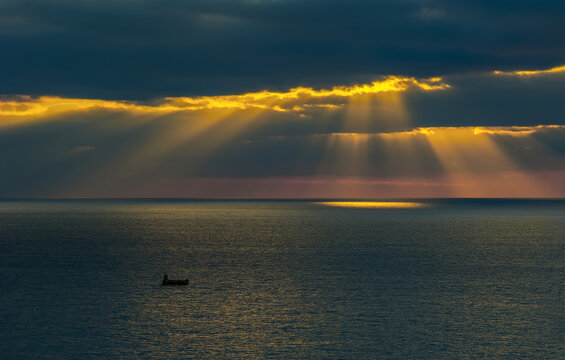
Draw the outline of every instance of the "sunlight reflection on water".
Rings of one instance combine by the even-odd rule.
[[[365,212],[351,207],[328,207],[308,201],[132,201],[0,202],[0,252],[2,256],[0,284],[0,334],[0,358],[27,359],[187,359],[344,359],[457,359],[494,358],[565,359],[563,344],[565,313],[562,300],[565,289],[565,202],[513,201],[420,201],[431,206],[415,211],[392,208]],[[191,278],[189,287],[162,287],[158,285],[165,271],[175,278]]]
[[[335,207],[356,208],[381,209],[393,209],[397,208],[401,209],[416,208],[421,208],[429,206],[423,203],[417,202],[382,202],[360,201],[336,201],[334,202],[317,202],[316,204]]]

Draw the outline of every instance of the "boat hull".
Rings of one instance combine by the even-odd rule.
[[[178,286],[187,285],[189,284],[189,280],[187,279],[183,280],[163,280],[161,284],[163,286]]]

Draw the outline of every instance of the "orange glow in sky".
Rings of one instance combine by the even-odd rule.
[[[525,168],[515,154],[541,159],[553,159],[558,172],[561,160],[538,140],[549,133],[562,134],[565,125],[548,124],[528,126],[447,126],[415,127],[408,95],[436,92],[425,96],[442,96],[453,88],[441,78],[418,79],[411,77],[387,76],[370,83],[320,89],[297,87],[281,92],[268,90],[232,95],[189,97],[168,97],[145,102],[92,99],[78,99],[49,96],[34,97],[24,96],[0,97],[0,131],[23,130],[41,124],[71,124],[81,130],[87,141],[71,141],[52,162],[57,166],[72,159],[97,158],[106,144],[95,136],[108,139],[138,132],[143,136],[132,136],[127,146],[116,146],[108,157],[87,168],[89,172],[67,187],[70,192],[83,194],[99,187],[109,194],[119,190],[124,194],[160,193],[168,197],[205,194],[231,197],[229,190],[237,191],[246,196],[276,196],[303,197],[314,196],[351,198],[374,197],[489,197],[555,196],[561,193],[557,180],[549,180]],[[374,208],[391,207],[413,207],[411,203],[345,202],[324,205]],[[524,75],[553,74],[565,71],[564,66],[541,71],[495,72],[499,75]],[[227,162],[215,168],[220,175],[216,178],[200,170],[219,160]],[[239,172],[241,167],[255,171],[252,176]],[[287,164],[284,172],[274,160]],[[263,173],[261,167],[271,169],[272,173]],[[219,186],[212,190],[206,183]],[[236,170],[233,176],[225,168]],[[90,139],[99,140],[95,146]],[[193,186],[189,191],[182,186]],[[294,126],[300,130],[293,134]],[[217,190],[223,185],[227,190]],[[194,188],[202,188],[199,194]]]

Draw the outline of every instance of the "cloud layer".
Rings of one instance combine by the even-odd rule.
[[[350,1],[294,0],[119,0],[115,1],[5,0],[0,3],[0,161],[0,196],[262,196],[300,197],[473,196],[565,196],[565,124],[563,102],[565,95],[565,3],[556,1],[498,0],[464,2],[443,0]]]
[[[565,5],[560,1],[498,0],[464,2],[443,0],[368,1],[364,0],[333,1],[311,0],[197,0],[85,1],[63,0],[5,0],[0,3],[0,46],[4,55],[0,59],[1,74],[0,93],[87,98],[140,100],[167,97],[247,93],[267,89],[278,91],[302,85],[328,89],[335,84],[367,83],[379,75],[395,74],[420,77],[497,70],[506,71],[546,68],[563,64],[565,57],[564,37]]]
[[[388,76],[369,83],[320,89],[298,87],[279,92],[265,91],[241,94],[194,97],[171,97],[142,102],[51,97],[5,96],[0,102],[0,155],[5,175],[0,180],[0,196],[270,196],[324,196],[564,196],[565,190],[560,184],[565,172],[565,123],[562,118],[562,103],[552,99],[565,82],[561,71],[541,71],[525,74],[502,74],[491,72],[426,79]]]

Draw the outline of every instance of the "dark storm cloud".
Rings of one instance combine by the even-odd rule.
[[[37,1],[8,0],[0,3],[0,68],[0,94],[57,95],[71,97],[119,99],[140,99],[167,96],[238,93],[266,88],[283,89],[303,84],[322,88],[342,83],[365,82],[380,74],[401,74],[417,76],[430,76],[492,69],[543,68],[563,63],[565,48],[562,40],[565,36],[565,3],[557,1],[443,1],[439,0],[365,1],[279,0],[182,1],[172,0],[148,1],[73,1],[69,0]]]
[[[561,126],[545,126],[486,128],[474,136],[478,128],[433,128],[429,131],[400,127],[393,133],[346,133],[338,122],[331,120],[326,125],[321,112],[313,113],[311,118],[302,118],[296,114],[266,111],[251,119],[246,111],[234,113],[194,134],[194,130],[212,120],[208,111],[195,113],[141,114],[120,109],[95,109],[54,115],[29,122],[24,121],[0,130],[0,162],[2,169],[0,180],[0,197],[118,194],[125,189],[139,189],[139,194],[147,194],[145,186],[158,184],[166,179],[275,177],[306,176],[363,177],[367,178],[432,177],[444,175],[455,160],[466,171],[478,174],[521,171],[565,171],[565,128]]]
[[[377,1],[265,0],[185,1],[169,0],[73,1],[69,0],[35,1],[0,1],[0,196],[35,196],[123,194],[131,190],[137,194],[149,194],[164,183],[182,184],[186,179],[222,179],[316,177],[345,177],[371,179],[431,179],[457,175],[536,174],[565,171],[565,129],[564,107],[565,68],[518,75],[513,70],[546,70],[565,63],[565,2],[550,1],[468,1],[422,0]],[[287,90],[299,86],[310,86],[323,91],[306,88]],[[349,88],[332,86],[360,84]],[[381,77],[392,74],[408,77]],[[280,92],[256,92],[266,89]]]
[[[408,94],[406,103],[412,115],[412,125],[417,126],[528,126],[542,124],[565,124],[565,106],[563,100],[565,96],[565,71],[562,72],[529,76],[497,75],[492,73],[470,74],[463,76],[449,76],[444,80],[451,85],[450,90],[445,92],[413,93]]]

